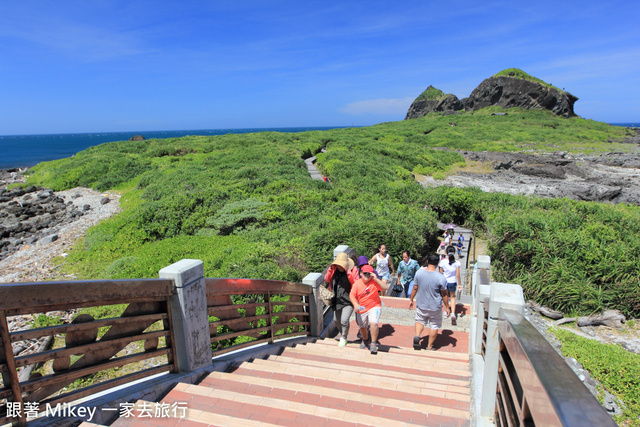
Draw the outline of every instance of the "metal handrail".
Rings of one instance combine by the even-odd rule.
[[[500,309],[498,327],[500,335],[500,350],[495,425],[584,426],[586,421],[590,425],[605,426],[615,426],[616,424],[600,404],[542,335],[520,313],[510,310]]]

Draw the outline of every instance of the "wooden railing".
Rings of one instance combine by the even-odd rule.
[[[69,402],[126,383],[160,373],[174,370],[175,351],[172,345],[172,325],[169,298],[173,293],[173,281],[165,279],[140,279],[136,280],[85,281],[77,282],[43,282],[0,285],[0,371],[2,379],[0,386],[0,424],[10,422],[23,424],[26,420],[26,408],[40,407]],[[118,317],[96,319],[88,314],[78,314],[71,323],[10,332],[7,319],[16,316],[108,306]],[[53,349],[43,349],[25,356],[13,356],[12,343],[53,336]],[[18,371],[33,365],[43,371],[21,380]],[[153,358],[152,367],[142,369],[138,364]],[[128,374],[128,365],[137,364]],[[14,412],[16,403],[20,411]]]
[[[87,396],[154,375],[167,372],[189,374],[211,366],[211,356],[295,336],[306,336],[322,325],[316,320],[318,307],[313,286],[281,281],[249,279],[204,279],[202,262],[198,260],[182,260],[159,271],[161,279],[150,279],[0,284],[0,425],[7,423],[24,425],[27,420],[50,408],[76,401]],[[50,346],[43,345],[25,355],[18,353],[17,348],[26,346],[26,340],[50,341]],[[17,316],[29,316],[39,319],[25,329],[8,326]],[[63,313],[67,323],[60,320],[54,312]]]
[[[313,296],[313,289],[306,285],[282,281],[247,279],[205,279],[211,341],[214,356],[261,343],[273,343],[275,339],[280,339],[302,335],[309,335],[310,327],[310,306],[309,301]]]
[[[494,422],[496,426],[580,426],[584,425],[613,426],[617,425],[558,353],[524,316],[524,295],[520,285],[494,282],[490,281],[490,257],[482,256],[474,269],[473,284],[473,301],[472,344],[474,377],[481,379],[480,387],[476,386],[477,415]]]
[[[614,421],[559,355],[536,329],[520,313],[510,310],[500,310],[500,320],[498,327],[500,333],[498,381],[495,420],[496,426],[581,426],[586,424],[596,426],[616,426]]]

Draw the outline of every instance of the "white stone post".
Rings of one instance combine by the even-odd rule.
[[[486,298],[490,298],[491,286],[489,285],[478,285],[478,297],[476,307],[476,326],[475,330],[474,351],[477,354],[481,355],[482,353],[483,334],[484,328],[485,311],[484,302]]]
[[[498,326],[500,309],[509,309],[524,314],[524,300],[522,288],[520,285],[493,282],[491,285],[486,347],[485,348],[484,372],[482,390],[481,412],[480,415],[486,417],[493,417],[495,412],[499,358],[499,333]]]
[[[340,253],[344,252],[346,253],[348,251],[349,247],[348,245],[339,245],[334,249],[333,254],[334,259]]]
[[[318,287],[322,285],[323,278],[321,273],[310,273],[302,279],[302,283],[312,287],[313,292],[310,297],[310,330],[311,336],[319,337],[323,329],[323,310],[324,304],[319,300]]]
[[[172,279],[174,283],[175,292],[170,300],[174,337],[172,344],[175,348],[177,360],[175,362],[179,372],[190,372],[212,363],[212,356],[207,307],[206,290],[203,269],[203,261],[190,259],[184,259],[160,270],[159,278]]]

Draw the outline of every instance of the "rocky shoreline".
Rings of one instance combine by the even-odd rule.
[[[460,152],[467,160],[490,165],[491,173],[461,172],[438,181],[432,177],[417,177],[421,184],[427,187],[448,186],[461,188],[476,187],[485,192],[498,192],[516,195],[534,195],[546,198],[557,198],[566,197],[571,199],[597,202],[624,203],[640,205],[640,149],[633,153],[609,153],[598,155],[575,155],[564,152],[559,152],[544,154],[531,154],[520,152]]]
[[[56,193],[46,188],[31,186],[7,190],[7,184],[24,182],[24,175],[28,170],[12,171],[0,171],[0,283],[42,280],[53,280],[59,276],[59,270],[50,263],[56,257],[65,256],[66,252],[78,238],[84,236],[88,228],[120,212],[119,201],[120,195],[116,192],[101,193],[90,189],[80,187]]]

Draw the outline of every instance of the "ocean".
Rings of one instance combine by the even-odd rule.
[[[342,128],[346,126],[336,126],[334,127],[304,127],[270,128],[226,129],[196,130],[152,131],[130,132],[77,133],[71,134],[18,135],[14,136],[0,136],[0,169],[4,169],[34,166],[40,162],[54,160],[72,156],[78,152],[93,146],[108,142],[128,140],[135,135],[143,135],[146,139],[182,137],[188,135],[221,135],[231,133],[241,134],[266,131],[287,132],[299,132]],[[630,127],[640,127],[640,123],[611,123],[612,125]]]
[[[182,137],[189,135],[222,135],[230,133],[240,134],[266,131],[285,132],[300,132],[318,130],[326,130],[347,127],[345,126],[337,126],[333,127],[303,127],[269,128],[225,129],[197,130],[153,131],[127,132],[79,133],[67,134],[20,135],[10,136],[0,136],[0,169],[4,169],[34,166],[40,162],[54,160],[69,157],[92,146],[108,142],[128,140],[135,135],[143,135],[145,139]]]

